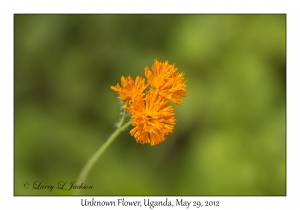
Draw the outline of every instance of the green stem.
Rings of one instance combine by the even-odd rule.
[[[131,121],[130,121],[123,125],[124,122],[126,117],[126,112],[124,109],[124,113],[120,122],[117,129],[114,132],[107,140],[97,151],[88,161],[82,170],[77,180],[77,184],[80,185],[81,185],[82,182],[84,185],[84,182],[91,169],[95,163],[103,153],[108,147],[116,138],[119,134],[129,126],[131,125]],[[76,190],[74,193],[77,195],[79,195],[81,194],[81,190]]]

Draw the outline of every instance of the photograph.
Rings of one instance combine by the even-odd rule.
[[[175,196],[283,196],[287,195],[286,72],[286,27],[286,14],[29,14],[15,13],[13,20],[13,196],[163,196],[160,200],[168,202],[164,197]],[[144,205],[156,205],[149,198],[142,201]],[[88,197],[79,202],[90,202],[92,198]]]

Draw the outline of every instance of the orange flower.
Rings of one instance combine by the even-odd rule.
[[[176,68],[172,65],[168,64],[168,61],[163,62],[159,62],[155,60],[153,65],[152,66],[152,73],[148,67],[145,68],[145,75],[148,80],[148,85],[149,83],[152,87],[149,92],[155,93],[153,92],[157,93],[165,98],[169,101],[177,105],[181,105],[181,101],[180,98],[185,96],[186,94],[186,86],[185,81],[183,78],[184,73],[178,73]]]
[[[129,132],[135,138],[137,142],[143,144],[148,143],[152,146],[164,141],[169,134],[173,131],[175,123],[175,116],[173,106],[166,106],[168,102],[171,102],[178,105],[182,104],[180,99],[186,95],[186,86],[183,73],[178,73],[176,68],[172,65],[168,64],[168,61],[162,62],[155,60],[151,70],[147,66],[144,70],[148,82],[146,85],[144,78],[137,76],[135,82],[129,75],[126,79],[123,75],[121,78],[121,85],[111,86],[111,89],[119,93],[119,97],[118,98],[126,102],[123,107],[131,116],[131,123],[134,128]],[[150,87],[146,92],[145,90],[149,85]],[[126,113],[122,116],[124,117]]]
[[[145,85],[145,79],[139,76],[137,76],[135,82],[129,75],[126,79],[123,75],[121,78],[121,83],[122,87],[121,87],[118,82],[116,86],[111,86],[111,89],[117,92],[118,92],[119,96],[118,98],[125,101],[125,103],[123,106],[123,108],[127,108],[130,103],[134,101],[136,97],[140,95],[144,95],[142,92],[146,89],[148,85]]]
[[[167,135],[172,132],[175,124],[174,110],[172,106],[164,107],[168,102],[165,98],[153,93],[148,93],[145,100],[140,96],[132,103],[128,110],[129,113],[131,113],[131,121],[133,126],[136,126],[130,132],[131,135],[135,137],[136,141],[142,144],[149,143],[153,146],[165,140],[166,136]]]

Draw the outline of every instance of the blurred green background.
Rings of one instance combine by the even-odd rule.
[[[127,130],[116,139],[95,165],[84,184],[93,186],[93,190],[83,190],[84,195],[286,195],[286,15],[22,15],[14,15],[14,195],[71,195],[72,191],[56,189],[50,190],[23,189],[23,183],[39,181],[44,185],[52,185],[56,188],[59,181],[74,182],[85,163],[105,141],[114,130],[114,125],[119,117],[119,104],[116,92],[111,90],[110,86],[120,82],[120,76],[144,76],[144,68],[151,65],[156,58],[160,61],[167,60],[185,74],[187,89],[187,97],[183,98],[181,107],[175,106],[176,123],[174,131],[165,142],[153,147],[136,143]]]

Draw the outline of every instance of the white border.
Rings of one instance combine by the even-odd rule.
[[[1,3],[1,16],[0,20],[1,28],[0,38],[1,60],[0,82],[1,102],[0,116],[1,122],[1,131],[0,135],[1,143],[0,149],[1,171],[1,183],[0,187],[1,199],[1,206],[6,207],[3,209],[17,209],[21,208],[40,209],[80,209],[81,197],[66,197],[62,196],[58,197],[34,197],[28,196],[13,197],[13,190],[13,75],[13,14],[16,13],[198,13],[287,13],[287,162],[287,196],[275,197],[185,197],[182,199],[191,200],[219,200],[221,206],[214,209],[296,209],[299,193],[299,170],[299,130],[300,126],[299,122],[299,108],[300,106],[298,98],[300,94],[299,81],[299,72],[300,68],[299,63],[300,36],[299,29],[300,16],[297,10],[297,5],[287,1],[236,1],[179,1],[175,2],[167,1],[159,1],[155,0],[146,2],[140,1],[56,1],[6,1]],[[95,199],[115,200],[123,197],[95,197]],[[143,200],[145,197],[126,197],[127,200]],[[150,197],[151,199],[163,200],[163,197]],[[154,209],[170,209],[166,208],[155,207]],[[173,209],[185,209],[185,208],[174,207]],[[172,201],[178,197],[170,197]],[[103,207],[100,209],[116,209]],[[149,209],[147,206],[141,209]]]

